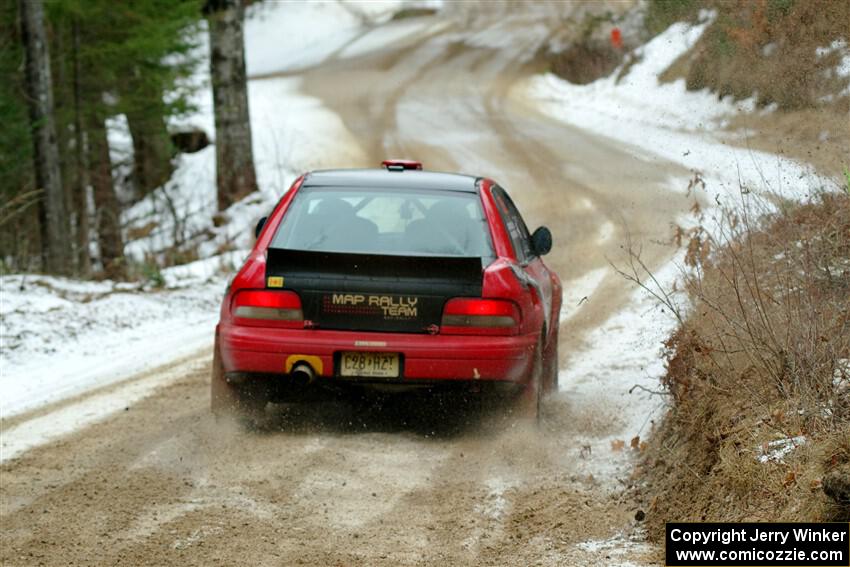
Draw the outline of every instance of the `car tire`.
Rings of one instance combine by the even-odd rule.
[[[217,418],[235,414],[238,407],[238,394],[231,385],[226,382],[225,375],[219,345],[218,338],[216,337],[213,356],[211,378],[211,411]]]
[[[212,364],[211,383],[211,411],[217,419],[228,417],[235,418],[247,426],[254,428],[262,427],[264,421],[265,408],[268,402],[268,396],[258,388],[252,388],[238,387],[227,382],[217,337],[216,339]]]
[[[544,368],[543,391],[544,397],[558,392],[559,387],[559,369],[558,346],[559,338],[558,329],[556,328],[545,351],[544,358]]]
[[[529,379],[519,397],[518,404],[519,416],[527,419],[536,423],[539,422],[541,415],[541,401],[543,394],[543,380],[544,376],[543,351],[543,342],[542,339],[535,348],[533,356],[533,363]]]

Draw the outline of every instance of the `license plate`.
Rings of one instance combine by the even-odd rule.
[[[340,376],[349,376],[390,378],[399,377],[399,355],[395,353],[361,352],[344,352],[341,354],[340,369]]]

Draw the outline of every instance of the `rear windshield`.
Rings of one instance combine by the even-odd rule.
[[[313,251],[376,254],[469,257],[493,258],[493,253],[488,229],[478,194],[427,190],[318,187],[303,187],[292,202],[271,244],[273,248]]]

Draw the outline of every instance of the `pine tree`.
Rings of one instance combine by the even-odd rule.
[[[85,245],[88,239],[87,196],[89,186],[96,210],[91,225],[95,229],[102,268],[110,277],[123,278],[126,263],[123,259],[124,240],[121,222],[123,203],[118,199],[113,171],[116,164],[110,163],[105,124],[109,117],[124,113],[127,117],[134,150],[131,181],[136,200],[167,181],[172,171],[173,149],[167,128],[168,117],[191,110],[186,101],[190,93],[177,83],[194,70],[195,61],[186,55],[194,48],[192,29],[199,21],[199,1],[139,0],[116,3],[109,0],[63,0],[50,5],[52,21],[58,30],[66,30],[69,38],[62,43],[73,47],[59,56],[71,60],[64,65],[69,71],[68,98],[74,100],[73,111],[63,116],[67,129],[73,133],[73,143],[66,148],[66,162],[74,164],[72,180],[76,189],[72,194],[78,221],[76,226],[81,269],[85,267]]]
[[[24,59],[23,47],[21,41],[17,2],[0,2],[0,96],[0,158],[0,268],[14,270],[31,269],[37,266],[30,261],[35,253],[40,259],[40,243],[38,218],[37,214],[39,195],[35,188],[32,137],[26,96],[25,77],[21,64]]]
[[[183,79],[193,72],[196,61],[191,57],[202,18],[202,0],[55,0],[46,3],[21,0],[0,4],[0,120],[4,126],[0,130],[0,269],[31,270],[33,246],[61,241],[64,246],[60,257],[79,274],[86,275],[92,262],[88,255],[90,237],[97,241],[102,266],[114,277],[121,277],[123,268],[122,206],[115,189],[124,179],[113,180],[115,164],[110,163],[105,124],[111,116],[127,115],[134,149],[133,178],[137,198],[165,182],[171,174],[174,151],[167,128],[170,118],[193,110],[188,104],[190,92]],[[44,49],[39,74],[24,73],[20,66],[24,58],[24,25],[17,25],[26,10],[42,10],[41,45]],[[37,105],[39,119],[31,119],[27,114],[28,103],[45,100],[27,95],[27,88],[44,84],[45,77],[52,82],[54,103]],[[42,209],[45,222],[40,223],[34,196],[39,188],[45,189]],[[65,230],[63,239],[47,233],[47,228]],[[51,216],[62,218],[62,222],[47,222],[49,203]],[[44,239],[39,236],[39,227],[45,230]],[[88,209],[93,197],[95,209]],[[64,205],[64,213],[54,212]]]

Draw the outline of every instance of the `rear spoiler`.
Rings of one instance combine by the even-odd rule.
[[[296,290],[301,289],[336,291],[375,291],[392,292],[395,288],[405,293],[418,292],[431,295],[481,297],[483,276],[482,257],[415,256],[343,253],[269,248],[267,252],[266,277],[283,277],[283,287]]]

